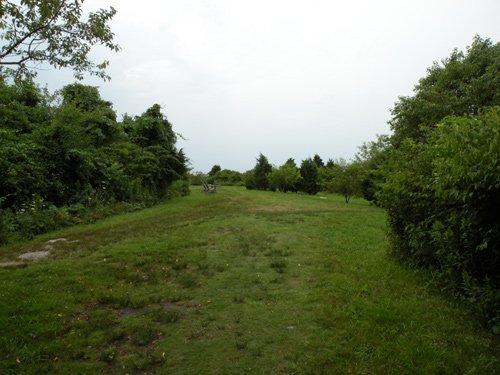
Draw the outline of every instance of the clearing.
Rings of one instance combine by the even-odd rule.
[[[332,195],[326,197],[251,191],[240,188],[223,187],[214,194],[203,194],[200,188],[193,188],[190,197],[179,198],[145,210],[109,218],[92,225],[76,226],[38,237],[34,240],[0,248],[0,262],[15,262],[21,254],[40,251],[50,245],[50,255],[22,268],[0,268],[0,374],[82,373],[255,374],[395,374],[418,373],[429,374],[494,373],[498,368],[498,341],[465,311],[438,293],[437,288],[420,273],[408,269],[388,258],[384,212],[360,199],[346,205],[341,197]]]

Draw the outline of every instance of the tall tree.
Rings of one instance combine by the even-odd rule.
[[[84,17],[82,8],[84,0],[24,0],[20,1],[0,1],[0,71],[16,76],[34,76],[40,64],[47,63],[56,68],[73,68],[76,79],[82,79],[85,71],[104,79],[110,79],[105,70],[108,65],[108,60],[97,64],[90,60],[89,55],[92,45],[102,45],[113,51],[117,51],[121,48],[113,41],[114,36],[109,27],[109,21],[116,15],[116,10],[112,7],[108,10],[101,9]]]
[[[291,166],[297,168],[297,166],[294,159],[292,158],[290,158],[284,163]]]
[[[392,111],[392,118],[389,122],[393,131],[392,142],[397,148],[406,137],[418,141],[425,141],[429,129],[434,128],[445,116],[468,116],[477,114],[479,109],[486,106],[497,105],[500,101],[500,43],[493,44],[490,39],[482,39],[477,35],[465,54],[455,49],[448,58],[443,60],[441,64],[435,62],[427,71],[427,76],[421,79],[414,88],[415,95],[408,97],[400,97]]]
[[[257,189],[264,190],[268,189],[269,185],[268,179],[268,175],[272,170],[272,166],[268,161],[267,157],[260,153],[259,157],[257,158],[257,162],[254,171],[255,181],[255,185]]]
[[[316,164],[318,168],[320,168],[324,167],[324,163],[321,157],[317,154],[315,154],[313,158],[313,160]]]
[[[210,177],[214,177],[217,173],[221,171],[221,166],[219,165],[214,165],[208,173],[209,178]]]
[[[300,190],[308,194],[313,195],[317,193],[320,189],[319,177],[317,164],[315,163],[313,159],[309,158],[302,161],[300,169],[301,181],[300,186]]]

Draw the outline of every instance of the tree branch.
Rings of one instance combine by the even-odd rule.
[[[57,18],[64,5],[65,0],[63,0],[60,5],[60,6],[54,14],[52,18],[46,23],[35,29],[31,31],[24,36],[19,39],[7,49],[4,53],[0,53],[0,60],[1,60],[12,53],[15,49],[25,42],[25,41],[38,33],[44,29],[50,26],[50,24],[54,22]],[[5,64],[3,63],[0,61],[0,64]],[[10,65],[9,63],[5,65]]]

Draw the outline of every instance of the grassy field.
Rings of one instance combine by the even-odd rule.
[[[383,211],[355,198],[347,206],[339,196],[311,196],[250,191],[239,188],[222,188],[214,194],[204,194],[194,188],[191,196],[173,200],[143,211],[112,217],[92,225],[78,226],[39,237],[32,241],[0,248],[0,261],[14,260],[20,253],[42,249],[48,240],[62,237],[68,240],[55,243],[50,258],[19,269],[0,269],[0,374],[93,374],[98,373],[223,374],[493,374],[498,368],[498,341],[476,323],[472,317],[439,294],[422,276],[396,263],[386,255],[385,220]]]

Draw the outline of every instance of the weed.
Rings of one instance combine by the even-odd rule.
[[[181,316],[180,310],[171,308],[156,307],[149,313],[152,319],[157,322],[160,323],[165,323],[165,324],[177,322]]]
[[[233,298],[233,302],[236,303],[243,303],[245,299],[244,296],[238,295],[239,296],[234,296]]]
[[[110,363],[111,362],[113,362],[116,356],[116,352],[115,348],[108,348],[104,350],[99,354],[99,359],[102,361]]]
[[[247,340],[243,339],[244,338],[240,338],[235,341],[235,347],[239,350],[244,350],[247,346],[248,345]]]
[[[277,260],[273,260],[275,261],[271,262],[270,267],[274,269],[277,273],[284,273],[285,269],[287,266],[287,262],[283,260],[279,260],[279,259]]]
[[[105,309],[97,309],[91,311],[89,317],[88,324],[95,328],[102,328],[107,327],[114,323],[115,321],[114,315],[111,310]]]
[[[140,371],[145,372],[151,369],[156,365],[162,361],[156,358],[152,354],[146,353],[132,353],[134,354],[129,354],[122,358],[123,367],[125,371]]]
[[[132,341],[132,343],[136,345],[143,346],[147,345],[153,341],[157,336],[157,332],[154,325],[150,322],[144,319],[134,320],[127,322],[126,321],[124,326],[127,332],[128,336]]]
[[[178,278],[178,282],[185,288],[193,288],[197,286],[197,276],[191,273],[186,272],[186,273],[181,274]]]

